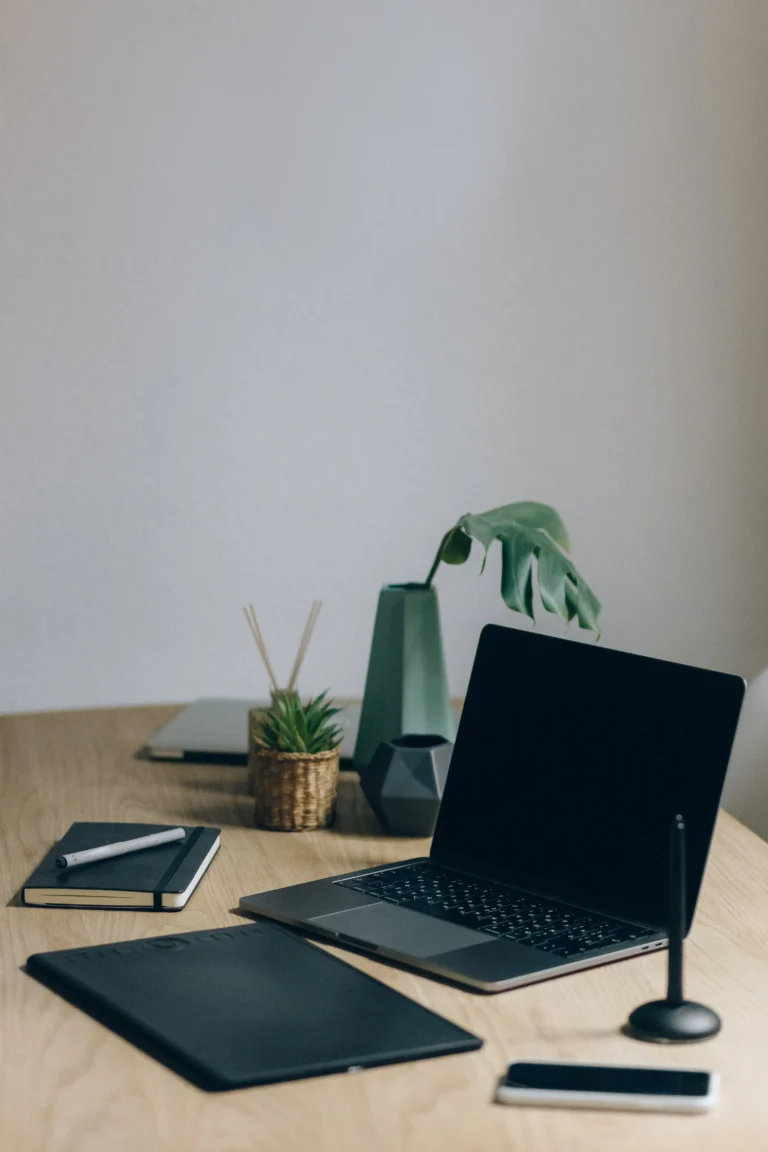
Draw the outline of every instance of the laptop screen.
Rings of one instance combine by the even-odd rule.
[[[433,841],[432,858],[501,879],[527,890],[656,927],[666,925],[669,827],[676,812],[684,816],[687,827],[688,920],[690,924],[698,895],[745,687],[739,677],[491,624],[482,631]]]

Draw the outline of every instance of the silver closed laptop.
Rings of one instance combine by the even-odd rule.
[[[269,707],[269,701],[232,698],[200,698],[182,709],[150,738],[144,749],[146,755],[153,759],[222,759],[245,763],[248,755],[248,722],[249,710],[254,707]],[[359,721],[360,704],[345,704],[337,719],[342,731],[341,755],[343,759],[351,759]]]
[[[737,676],[489,624],[481,635],[429,856],[242,897],[241,909],[483,991],[494,992],[660,948],[666,943],[668,831],[673,815],[683,813],[688,830],[688,931],[698,897],[746,684]]]
[[[223,760],[236,763],[246,763],[248,755],[248,722],[249,710],[254,707],[269,707],[269,701],[237,698],[215,698],[200,698],[183,708],[148,739],[143,751],[148,758],[162,760]],[[341,758],[343,764],[352,760],[360,718],[360,703],[348,702],[343,704],[336,720],[342,731]],[[454,715],[458,721],[460,710],[454,706]]]

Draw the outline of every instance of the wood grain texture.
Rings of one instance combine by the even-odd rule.
[[[342,778],[338,825],[334,829],[293,834],[255,830],[245,768],[137,760],[134,752],[175,709],[166,707],[0,717],[0,871],[5,891],[0,946],[2,957],[0,1147],[6,1152],[176,1152],[272,1152],[361,1152],[476,1150],[674,1152],[763,1152],[768,1146],[768,1104],[765,1086],[768,1046],[768,846],[725,813],[721,815],[688,954],[688,993],[714,1006],[724,1016],[724,1032],[711,1042],[686,1049],[638,1045],[618,1031],[632,1007],[664,990],[665,959],[661,955],[634,959],[494,996],[473,994],[339,950],[348,962],[485,1038],[486,1045],[476,1053],[218,1095],[205,1095],[29,978],[20,968],[32,952],[243,923],[236,910],[239,895],[420,854],[428,843],[382,836],[352,774]],[[222,828],[222,849],[186,909],[178,914],[19,907],[15,894],[33,867],[74,819],[216,824]],[[491,1102],[496,1079],[511,1059],[558,1059],[720,1069],[723,1078],[722,1103],[709,1115],[696,1117],[504,1108]]]

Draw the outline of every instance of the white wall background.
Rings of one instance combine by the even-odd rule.
[[[278,666],[287,671],[312,597],[325,600],[303,687],[360,693],[379,585],[424,577],[442,532],[459,514],[526,497],[554,503],[570,528],[576,561],[603,601],[606,644],[750,674],[768,662],[766,460],[768,331],[768,4],[743,0],[226,0],[0,0],[0,711],[263,693],[267,685],[240,612],[253,599]],[[479,580],[472,565],[439,576],[451,688],[463,690],[481,623],[507,619],[493,572]]]

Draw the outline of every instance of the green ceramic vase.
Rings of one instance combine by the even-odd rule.
[[[448,691],[437,593],[434,587],[404,584],[386,586],[380,591],[354,758],[357,770],[367,766],[380,743],[407,734],[439,735],[450,741],[455,739],[455,726]]]

